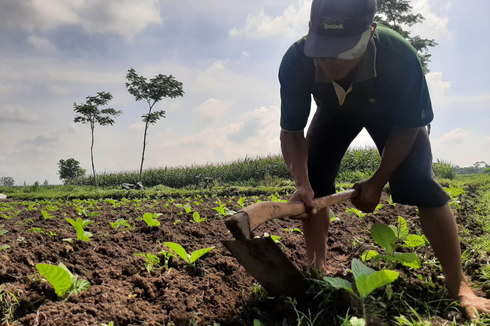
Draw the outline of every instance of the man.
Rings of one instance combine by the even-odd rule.
[[[352,202],[359,210],[372,213],[379,201],[383,187],[389,182],[394,202],[418,206],[422,228],[443,268],[447,286],[451,297],[460,301],[463,308],[471,319],[477,319],[476,311],[490,313],[490,301],[477,297],[467,283],[462,271],[460,248],[455,219],[448,204],[449,196],[435,180],[432,171],[432,155],[426,127],[431,121],[433,116],[426,80],[415,50],[397,33],[373,22],[376,0],[313,0],[308,35],[292,45],[283,57],[279,73],[281,88],[281,147],[284,158],[294,177],[297,190],[291,198],[292,201],[303,201],[309,213],[298,216],[302,221],[309,263],[321,269],[325,267],[325,251],[330,219],[328,209],[316,211],[312,199],[335,193],[335,180],[342,158],[351,142],[363,128],[367,129],[382,156],[381,164],[372,177],[353,186],[360,193]],[[311,95],[318,105],[305,139],[303,131],[310,113]]]

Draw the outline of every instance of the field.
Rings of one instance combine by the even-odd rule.
[[[24,200],[9,199],[0,202],[0,284],[0,303],[3,325],[105,325],[200,325],[340,325],[346,316],[363,317],[359,302],[342,291],[335,291],[314,271],[308,270],[305,264],[306,256],[300,223],[287,218],[266,223],[255,231],[256,236],[273,236],[291,261],[311,279],[312,285],[308,292],[297,298],[269,296],[222,245],[219,240],[232,238],[224,224],[223,216],[260,201],[288,200],[290,187],[279,188],[269,194],[251,195],[242,189],[234,188],[218,192],[199,190],[170,195],[156,192],[132,192],[120,199],[74,199]],[[372,293],[366,302],[369,325],[418,325],[412,321],[425,321],[426,325],[455,325],[464,324],[457,305],[446,298],[440,266],[427,243],[415,248],[399,247],[399,251],[416,253],[422,263],[419,269],[396,264],[365,262],[376,270],[391,267],[401,275],[393,284],[391,296],[384,287]],[[334,215],[328,245],[329,275],[352,281],[350,268],[352,259],[359,259],[366,250],[384,251],[374,241],[369,231],[374,223],[397,226],[400,216],[406,221],[410,234],[421,234],[416,207],[390,204],[389,194],[384,193],[378,210],[374,214],[358,215],[349,202],[332,206]],[[465,273],[480,295],[484,296],[490,274],[488,267],[488,232],[490,178],[481,177],[441,181],[452,193],[454,210],[459,224]],[[41,263],[55,265],[62,263],[80,279],[89,281],[91,286],[81,293],[58,297],[52,285],[41,276],[36,265]],[[189,254],[204,248],[214,248],[191,264],[177,255],[169,259],[167,252],[173,252],[164,242],[179,243]],[[78,233],[66,218],[95,221]],[[147,222],[158,221],[160,225],[148,226]],[[85,237],[87,241],[77,240],[77,236]],[[486,324],[485,315],[480,322]]]

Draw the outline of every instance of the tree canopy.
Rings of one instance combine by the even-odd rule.
[[[82,169],[80,166],[80,162],[74,159],[74,158],[70,158],[66,160],[60,159],[58,163],[58,174],[60,179],[63,180],[67,180],[75,178],[80,176],[84,176],[86,170]]]

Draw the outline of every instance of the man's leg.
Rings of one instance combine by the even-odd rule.
[[[424,234],[426,235],[435,254],[442,266],[445,277],[446,285],[448,289],[450,297],[460,301],[462,307],[471,319],[476,319],[477,315],[475,309],[479,312],[490,313],[490,300],[476,296],[468,284],[462,270],[462,264],[458,233],[454,214],[447,203],[445,206],[433,208],[419,207],[420,218]]]
[[[327,207],[318,211],[317,214],[309,216],[309,220],[303,220],[302,224],[306,246],[308,263],[321,270],[323,270],[325,262],[326,246],[330,221],[330,213]]]

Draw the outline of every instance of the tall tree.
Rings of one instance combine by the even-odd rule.
[[[80,104],[74,103],[74,111],[79,115],[74,118],[75,123],[81,122],[83,124],[87,123],[90,124],[91,132],[91,160],[94,180],[94,184],[97,185],[95,172],[93,155],[94,139],[94,134],[95,124],[97,123],[102,126],[109,125],[113,125],[115,121],[112,117],[116,117],[123,113],[121,111],[117,111],[113,108],[99,109],[99,106],[105,106],[113,98],[110,92],[98,92],[96,96],[86,96],[86,103]]]
[[[410,36],[411,33],[402,27],[408,26],[409,27],[415,24],[420,23],[425,19],[420,13],[415,14],[411,13],[413,9],[408,0],[377,0],[377,13],[375,16],[375,21],[391,28],[403,36],[418,52],[419,58],[425,73],[430,72],[428,65],[430,61],[431,54],[428,53],[429,48],[438,45],[433,39],[424,39],[419,36]]]
[[[60,180],[68,180],[73,179],[77,177],[85,175],[86,170],[81,168],[80,166],[80,162],[74,159],[74,158],[70,158],[66,160],[60,159],[58,163],[58,173]]]
[[[148,81],[145,77],[137,75],[134,69],[130,68],[126,76],[127,81],[126,86],[129,93],[134,96],[136,101],[145,100],[149,107],[148,113],[141,116],[142,120],[145,124],[142,155],[140,169],[140,181],[141,183],[144,159],[147,142],[147,131],[150,124],[155,124],[160,119],[165,117],[165,110],[152,111],[155,104],[164,98],[174,98],[184,96],[183,84],[175,79],[172,75],[168,76],[159,74]]]
[[[15,183],[13,178],[9,176],[5,177],[1,177],[0,180],[0,186],[14,186]]]

